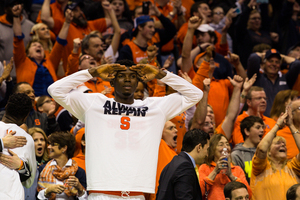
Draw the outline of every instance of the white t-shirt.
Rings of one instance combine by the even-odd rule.
[[[169,73],[161,80],[179,92],[163,97],[149,97],[142,101],[136,99],[132,105],[119,103],[114,100],[99,93],[82,93],[75,90],[71,91],[74,87],[92,78],[89,71],[85,70],[73,74],[53,83],[48,89],[49,94],[60,104],[79,119],[85,123],[86,155],[87,190],[110,191],[130,191],[150,193],[154,193],[158,154],[158,150],[164,125],[166,121],[173,118],[198,102],[199,102],[203,95],[201,90],[176,75]]]
[[[10,149],[19,156],[18,157],[28,164],[31,173],[31,177],[25,181],[26,182],[21,183],[19,175],[16,170],[12,170],[8,168],[0,163],[0,199],[20,200],[24,198],[24,190],[22,184],[28,188],[32,186],[35,176],[37,167],[35,153],[35,147],[34,142],[31,136],[18,126],[14,124],[7,124],[1,121],[0,122],[0,138],[3,138],[8,132],[12,131],[16,131],[15,136],[25,136],[27,140],[26,145],[22,147]],[[3,149],[3,154],[10,155],[7,149]]]

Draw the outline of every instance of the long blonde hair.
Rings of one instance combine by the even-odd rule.
[[[38,31],[41,27],[43,25],[47,26],[46,24],[42,23],[37,23],[39,24],[35,24],[32,28],[30,34],[32,38],[32,40],[40,40],[38,33]],[[49,38],[47,42],[48,44],[48,49],[50,53],[53,47],[53,44],[50,38]],[[45,47],[44,48],[45,50]]]
[[[45,142],[45,149],[43,154],[42,159],[47,162],[49,160],[47,148],[48,144],[48,138],[45,133],[41,128],[35,127],[31,127],[33,128],[28,129],[28,134],[32,136],[32,138],[34,133],[39,133],[43,135]]]

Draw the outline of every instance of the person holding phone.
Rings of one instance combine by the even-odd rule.
[[[133,32],[131,41],[122,47],[119,53],[118,60],[128,59],[133,61],[136,65],[141,60],[148,57],[147,52],[147,47],[150,45],[156,45],[159,49],[157,59],[160,63],[161,57],[160,50],[162,46],[172,40],[176,33],[176,28],[170,20],[164,16],[162,14],[155,5],[151,4],[150,7],[150,14],[156,16],[160,21],[165,29],[155,29],[154,24],[154,20],[148,15],[143,15],[136,18],[136,27]]]
[[[201,188],[202,196],[207,199],[224,200],[225,198],[223,191],[226,184],[232,181],[236,181],[244,183],[247,187],[248,192],[250,197],[253,196],[249,185],[246,179],[244,172],[241,167],[232,165],[232,160],[230,155],[231,151],[231,148],[227,139],[224,135],[220,134],[216,134],[211,137],[209,144],[208,156],[206,162],[200,166],[199,171],[199,179]],[[227,156],[221,154],[224,148],[227,148],[228,152]]]

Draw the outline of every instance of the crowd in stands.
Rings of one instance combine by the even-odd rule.
[[[204,92],[202,99],[195,105],[166,122],[163,130],[158,152],[157,168],[154,194],[144,193],[144,198],[148,200],[163,199],[155,194],[163,194],[159,185],[166,172],[162,170],[182,151],[184,136],[188,131],[199,129],[209,135],[209,139],[207,153],[200,163],[194,163],[197,177],[202,196],[195,199],[212,199],[217,200],[232,199],[238,195],[232,191],[242,191],[247,199],[259,200],[296,199],[297,186],[292,186],[300,183],[300,0],[149,0],[0,0],[0,119],[0,132],[8,127],[7,123],[17,124],[32,137],[35,147],[25,148],[35,152],[36,165],[32,166],[24,160],[26,156],[5,150],[16,146],[9,146],[5,139],[0,140],[0,179],[7,169],[17,171],[23,184],[25,199],[88,199],[89,194],[85,160],[85,123],[53,99],[47,88],[55,82],[78,72],[128,59],[135,64],[148,64],[180,76]],[[141,79],[134,93],[134,99],[143,100],[149,97],[165,97],[178,91],[157,78],[145,83]],[[109,98],[116,98],[113,82],[104,80],[99,77],[94,77],[72,89],[84,93],[100,93]],[[20,93],[26,94],[31,105],[27,118],[13,119],[9,117],[16,113],[8,112],[9,99]],[[0,182],[0,198],[5,197],[1,193],[5,188]],[[228,149],[229,155],[221,155],[224,148]],[[7,163],[4,159],[10,159],[12,164]],[[141,123],[140,132],[144,131]],[[0,138],[8,137],[0,134]],[[10,137],[14,136],[10,133],[6,133]]]

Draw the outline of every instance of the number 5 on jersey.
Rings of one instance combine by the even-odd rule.
[[[128,130],[130,127],[130,117],[126,117],[124,116],[122,117],[121,118],[121,123],[120,128],[123,130]]]

